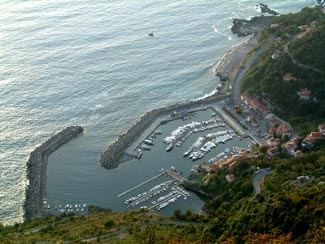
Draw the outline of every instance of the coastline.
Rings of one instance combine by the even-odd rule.
[[[125,132],[118,137],[100,156],[100,163],[102,167],[109,169],[116,168],[121,163],[138,157],[137,152],[131,153],[126,151],[146,129],[150,127],[154,121],[165,115],[165,119],[160,120],[159,125],[166,122],[177,118],[171,118],[166,116],[175,111],[177,112],[201,106],[205,107],[212,103],[224,100],[228,98],[237,98],[240,93],[240,80],[237,75],[242,71],[244,61],[248,53],[258,46],[257,39],[257,33],[250,37],[250,38],[235,46],[226,52],[218,63],[215,69],[216,74],[220,79],[222,85],[220,89],[205,96],[203,98],[195,99],[182,103],[177,103],[172,105],[154,109],[145,113],[142,117]],[[27,163],[27,176],[29,184],[26,190],[26,198],[24,204],[24,219],[44,216],[47,212],[46,187],[46,172],[48,156],[58,148],[80,134],[84,129],[80,126],[72,126],[66,128],[52,137],[46,142],[32,152]]]
[[[138,155],[135,151],[134,154],[126,153],[126,151],[138,137],[156,120],[160,117],[166,116],[174,111],[179,112],[177,111],[188,109],[199,106],[207,106],[212,103],[223,100],[230,97],[235,93],[239,93],[239,91],[232,90],[233,82],[239,82],[236,79],[238,73],[243,64],[243,62],[249,52],[258,46],[257,39],[257,35],[253,35],[253,36],[241,43],[233,47],[225,53],[215,69],[217,75],[222,81],[222,77],[228,76],[223,82],[221,89],[219,92],[207,97],[187,102],[154,109],[146,113],[133,125],[124,133],[119,136],[100,156],[100,162],[101,166],[107,169],[112,169],[118,167],[119,164],[126,161],[125,158],[137,158]],[[168,120],[161,120],[159,124],[168,122]]]
[[[36,148],[33,152],[31,152],[29,160],[27,162],[27,170],[26,174],[29,181],[26,191],[26,196],[24,204],[24,219],[30,219],[36,217],[42,217],[46,212],[47,205],[46,198],[46,173],[48,160],[48,156],[61,146],[77,136],[84,131],[81,126],[70,126],[61,131],[53,136],[40,146]]]

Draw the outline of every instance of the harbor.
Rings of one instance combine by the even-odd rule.
[[[202,105],[181,110],[177,110],[156,119],[127,147],[124,153],[135,156],[128,156],[126,161],[122,163],[116,168],[108,170],[101,170],[95,173],[89,167],[87,171],[81,169],[86,162],[72,161],[71,170],[78,172],[83,172],[81,176],[75,173],[76,177],[70,178],[71,172],[66,172],[66,162],[60,158],[65,152],[65,148],[53,153],[49,159],[48,172],[48,190],[47,200],[51,207],[51,213],[68,212],[70,208],[58,208],[62,206],[80,204],[93,205],[118,211],[130,209],[149,208],[164,215],[172,215],[175,209],[188,210],[198,213],[205,202],[197,195],[184,189],[181,184],[187,177],[203,168],[208,169],[216,160],[229,158],[244,149],[248,149],[256,143],[249,137],[244,136],[242,131],[238,130],[235,124],[231,124],[217,112],[216,106],[222,108],[223,101],[206,106]],[[81,138],[71,142],[70,148],[79,148],[81,143],[88,143]],[[96,184],[96,191],[91,184],[82,184],[82,178],[90,178]],[[80,155],[80,160],[88,160],[86,152]],[[74,212],[81,212],[81,208],[73,208]],[[66,177],[66,181],[58,180]],[[62,194],[63,190],[69,194]],[[168,145],[173,145],[169,150]],[[177,170],[171,170],[171,166]],[[78,185],[78,191],[74,190]],[[55,164],[50,162],[55,160]],[[165,169],[160,171],[161,167]],[[58,210],[54,209],[56,205]]]
[[[192,195],[184,189],[181,185],[185,178],[182,173],[172,166],[169,170],[161,169],[159,174],[135,186],[116,196],[120,198],[128,194],[130,197],[124,200],[124,202],[128,208],[136,207],[152,209],[160,210],[174,203],[182,197],[185,201]],[[135,194],[136,190],[140,188],[146,189],[146,185],[153,181],[154,181],[161,177],[162,178],[170,178],[167,180],[157,184],[145,191]]]

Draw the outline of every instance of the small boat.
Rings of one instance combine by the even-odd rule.
[[[137,158],[138,160],[142,157],[143,153],[142,149],[141,151],[138,152]]]
[[[167,152],[172,150],[173,148],[173,144],[171,143],[167,145],[166,150]]]
[[[153,37],[154,35],[152,32],[148,34],[149,37]]]
[[[140,149],[145,150],[151,150],[150,146],[143,144],[139,146]]]
[[[145,144],[150,145],[154,145],[153,141],[149,139],[145,139],[144,142]]]

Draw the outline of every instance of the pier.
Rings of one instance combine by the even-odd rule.
[[[185,177],[182,176],[176,173],[174,170],[171,169],[167,170],[163,170],[157,175],[135,186],[123,192],[116,196],[120,198],[121,197],[139,188],[156,179],[165,174],[167,174],[167,175],[181,184],[185,181]]]
[[[139,184],[133,187],[122,193],[116,196],[120,198],[121,197],[139,188],[152,181],[158,178],[167,172],[166,171],[165,169],[164,171],[163,171],[159,174]]]
[[[26,198],[24,204],[24,219],[30,219],[36,217],[40,217],[46,214],[48,205],[47,206],[46,193],[46,172],[48,160],[49,155],[63,145],[83,132],[83,128],[80,126],[71,126],[66,128],[58,133],[54,135],[40,146],[35,149],[31,154],[29,159],[27,163],[27,179],[30,181],[26,189]]]

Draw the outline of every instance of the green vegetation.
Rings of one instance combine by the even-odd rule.
[[[276,18],[272,23],[280,25],[271,29],[270,25],[262,31],[260,37],[260,44],[266,43],[270,38],[274,38],[274,41],[264,53],[258,58],[244,78],[242,92],[248,92],[257,96],[263,101],[269,104],[273,111],[277,114],[290,122],[299,133],[306,134],[316,128],[317,124],[321,123],[325,115],[325,46],[324,42],[325,38],[325,16],[321,9],[317,7],[315,8],[305,8],[299,13],[284,15]],[[307,88],[312,91],[310,99],[306,100],[300,99],[297,94],[302,88]],[[286,73],[291,73],[293,78],[289,80],[282,79]],[[306,31],[306,34],[299,39],[298,35]],[[310,27],[307,30],[299,26]]]
[[[311,152],[296,158],[268,158],[262,155],[256,158],[241,160],[233,169],[225,168],[216,172],[202,173],[187,184],[193,184],[200,190],[206,192],[210,197],[205,207],[206,215],[199,215],[186,210],[183,214],[180,210],[176,210],[171,218],[159,216],[146,209],[124,212],[113,212],[100,209],[92,208],[88,215],[81,216],[71,215],[53,216],[43,219],[28,221],[20,225],[6,227],[0,226],[0,243],[20,243],[35,242],[39,240],[50,240],[54,243],[60,243],[59,240],[75,243],[81,243],[86,240],[90,243],[158,243],[164,244],[191,243],[263,243],[267,240],[272,240],[277,243],[323,243],[325,235],[325,146],[321,145],[320,150]],[[270,167],[275,171],[271,174],[266,176],[262,184],[263,192],[255,196],[252,184],[256,168]],[[236,178],[231,184],[224,179],[227,173],[233,174]],[[300,176],[305,176],[300,182],[296,179]]]
[[[304,155],[294,158],[285,155],[275,158],[264,157],[265,147],[256,147],[255,150],[262,153],[255,158],[242,160],[232,168],[223,168],[217,171],[200,173],[183,184],[207,197],[204,215],[195,214],[188,210],[183,213],[176,209],[172,217],[162,217],[146,209],[123,212],[116,212],[92,207],[86,215],[66,214],[28,221],[12,226],[4,226],[0,224],[0,244],[45,242],[50,243],[84,243],[135,243],[156,244],[241,243],[325,243],[325,143],[320,143],[313,148],[306,150]],[[288,120],[301,131],[308,131],[323,120],[325,113],[325,88],[324,84],[325,54],[325,16],[319,8],[305,8],[300,13],[281,16],[273,21],[280,25],[275,28],[267,27],[260,35],[261,44],[267,42],[270,38],[279,37],[257,61],[246,76],[243,86],[243,90],[257,95],[264,101],[268,102],[276,113]],[[254,174],[258,168],[272,167],[273,171],[260,182],[262,192],[254,195],[253,186]],[[317,23],[310,32],[300,38],[295,37],[302,31],[297,26],[308,24],[316,20]],[[312,99],[303,101],[298,98],[297,91],[305,87],[312,90]],[[283,80],[283,75],[290,72],[294,78],[288,81]],[[235,178],[233,182],[228,182],[225,177],[231,173]],[[277,54],[275,58],[271,58],[273,54]]]

